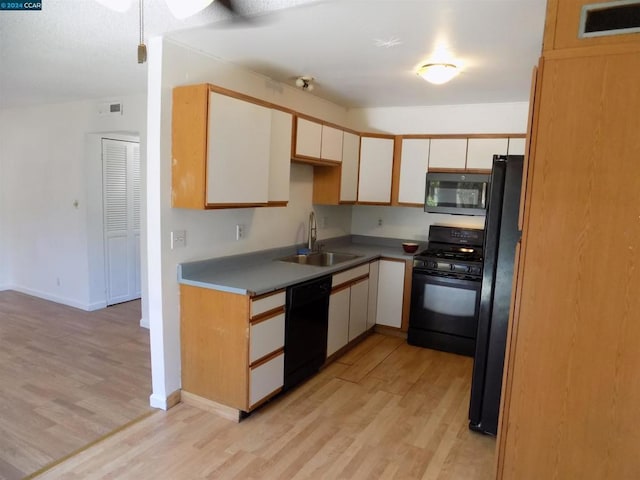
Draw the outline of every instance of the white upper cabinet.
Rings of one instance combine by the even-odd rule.
[[[509,138],[508,145],[508,154],[513,155],[524,155],[525,151],[526,139],[524,138]]]
[[[269,182],[268,198],[269,202],[288,202],[289,198],[291,142],[292,134],[292,115],[286,112],[273,109],[271,112],[271,138],[270,159]]]
[[[322,125],[302,118],[296,118],[297,126],[296,133],[295,154],[299,156],[304,156],[316,158],[320,158],[322,137]]]
[[[321,148],[320,157],[322,160],[326,160],[338,162],[341,162],[343,158],[343,131],[326,125],[322,126]]]
[[[425,178],[428,166],[430,139],[402,139],[402,147],[399,182],[398,199],[398,203],[420,204],[424,204],[425,198]]]
[[[259,105],[210,91],[209,98],[209,107],[206,203],[215,205],[228,204],[236,205],[268,202],[271,135],[271,109]]]
[[[466,169],[491,169],[493,165],[493,154],[506,155],[507,153],[508,138],[469,138],[468,143]]]
[[[435,168],[442,169],[464,169],[466,164],[467,138],[463,139],[431,139],[430,146],[430,150],[428,167],[431,169]]]
[[[391,193],[393,162],[394,140],[390,138],[367,137],[363,136],[361,142],[358,201],[368,203],[389,204],[391,201]]]
[[[344,132],[342,155],[341,180],[340,185],[340,202],[355,202],[357,199],[358,183],[358,169],[360,153],[360,136],[348,132]]]
[[[295,149],[294,156],[303,160],[307,160],[312,163],[317,160],[326,164],[333,163],[339,163],[342,161],[343,139],[343,131],[339,129],[308,120],[300,117],[296,117],[297,126],[296,130]]]

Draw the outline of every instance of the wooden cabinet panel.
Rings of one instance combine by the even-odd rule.
[[[303,156],[316,158],[320,158],[321,154],[322,132],[322,125],[318,123],[310,121],[300,117],[296,117],[297,126],[296,130],[295,155],[299,156]]]
[[[323,124],[322,129],[321,148],[320,159],[340,162],[342,161],[343,141],[343,131]]]
[[[268,202],[269,156],[271,140],[271,110],[265,107],[213,92],[209,93],[209,110],[207,168],[207,204],[256,204]]]
[[[390,204],[391,200],[391,193],[393,160],[394,140],[390,138],[367,137],[363,136],[361,142],[358,201],[364,203]]]
[[[180,319],[182,389],[198,396],[241,410],[247,410],[248,363],[249,305],[248,297],[215,290],[180,284]]]
[[[354,202],[357,200],[358,180],[358,171],[360,152],[360,136],[344,131],[341,173],[340,192],[339,200],[342,202]]]
[[[498,454],[501,479],[538,478],[622,479],[640,477],[640,457],[636,454],[640,439],[639,377],[640,301],[636,286],[640,285],[640,224],[639,218],[640,132],[640,37],[636,37],[636,51],[631,53],[601,54],[545,59],[536,111],[530,190],[522,243],[517,335],[512,341],[507,373],[510,380],[508,414],[502,421],[503,446]]]
[[[465,169],[466,163],[467,139],[431,139],[430,148],[429,161],[428,165],[429,169],[435,168],[440,169]]]
[[[328,322],[327,351],[327,356],[331,355],[347,344],[349,339],[349,325],[350,303],[350,290],[348,287],[331,294],[330,298]]]
[[[405,261],[380,260],[379,265],[379,273],[376,324],[383,325],[399,328],[402,326],[405,271]]]
[[[430,139],[403,139],[399,181],[398,202],[412,204],[424,204],[425,198],[425,178],[429,161],[429,153]]]
[[[468,138],[466,169],[482,169],[491,170],[493,165],[493,154],[506,155],[508,150],[508,138]]]
[[[285,325],[285,314],[283,312],[271,318],[256,323],[252,323],[250,327],[250,364],[284,347]]]
[[[352,285],[350,289],[350,307],[348,335],[348,340],[351,341],[366,331],[367,327],[367,312],[368,302],[369,282],[368,278]]]
[[[289,196],[292,130],[292,123],[293,119],[290,113],[272,109],[271,112],[271,139],[270,152],[268,202],[288,203]]]
[[[251,369],[250,375],[249,400],[250,407],[252,407],[261,400],[279,390],[284,384],[284,353],[282,353],[265,363]]]

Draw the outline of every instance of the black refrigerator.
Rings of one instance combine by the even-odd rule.
[[[497,430],[505,352],[512,286],[516,245],[520,238],[521,233],[518,228],[519,206],[524,156],[520,155],[499,156],[494,155],[485,223],[483,271],[472,381],[469,415],[469,429],[496,436]]]

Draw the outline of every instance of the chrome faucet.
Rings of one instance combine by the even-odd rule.
[[[317,226],[316,219],[314,211],[311,211],[309,216],[308,237],[308,248],[311,252],[316,248],[317,235]]]

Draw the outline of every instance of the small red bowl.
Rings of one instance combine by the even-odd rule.
[[[402,244],[403,250],[407,253],[415,253],[419,246],[419,244],[417,243],[409,242],[405,242],[403,243]]]

